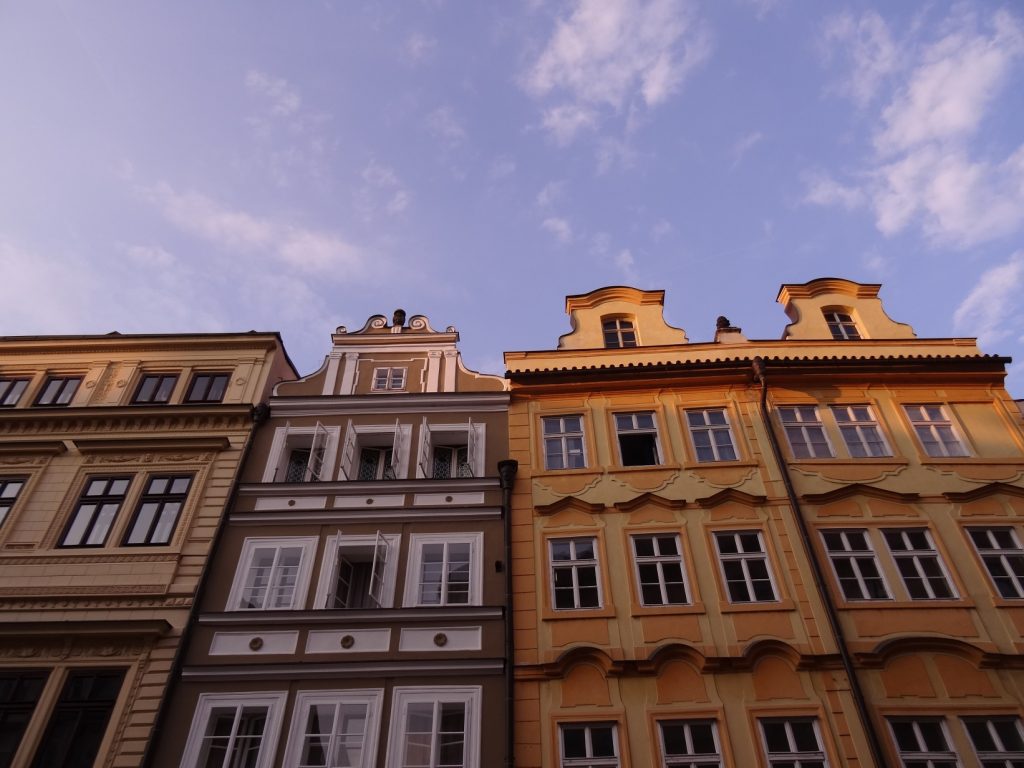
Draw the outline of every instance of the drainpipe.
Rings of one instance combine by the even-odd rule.
[[[837,645],[845,673],[848,679],[858,716],[867,737],[869,748],[876,766],[884,768],[887,763],[880,739],[869,713],[865,696],[855,669],[839,620],[837,610],[826,582],[824,571],[812,545],[810,530],[794,487],[788,463],[785,459],[769,413],[771,406],[768,395],[765,361],[758,355],[752,362],[755,382],[760,384],[760,413],[776,463],[781,475],[801,536],[806,557],[810,564],[817,590],[821,596],[830,629]]]
[[[512,566],[512,551],[511,500],[513,484],[518,467],[518,462],[514,460],[502,460],[497,465],[502,495],[502,514],[504,518],[505,619],[505,667],[506,701],[505,707],[506,723],[506,748],[505,767],[512,768],[515,762],[514,751],[514,722],[515,718],[513,689],[514,679],[514,643],[512,602],[513,598]]]

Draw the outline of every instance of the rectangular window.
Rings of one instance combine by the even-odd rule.
[[[313,427],[295,427],[287,426],[276,430],[268,469],[264,476],[264,482],[272,481],[292,483],[326,481],[330,479],[336,446],[337,435],[340,431],[338,427],[328,428],[318,421]]]
[[[601,596],[596,545],[596,538],[587,538],[553,539],[549,541],[553,591],[553,603],[555,609],[601,608]]]
[[[363,448],[360,451],[357,479],[361,481],[384,480],[396,480],[396,474],[394,468],[394,453],[392,449],[381,447]]]
[[[757,531],[742,531],[740,532],[718,532],[714,534],[721,567],[728,591],[730,602],[737,603],[776,601],[777,598],[761,533]]]
[[[634,324],[629,318],[607,318],[602,320],[602,329],[605,348],[629,348],[637,346],[637,339]]]
[[[342,691],[299,692],[297,696],[285,764],[302,768],[340,767],[351,768],[372,768],[375,763],[376,746],[382,697],[382,690],[353,689]]]
[[[420,426],[417,477],[437,479],[484,477],[485,423],[475,424],[470,418],[464,423],[443,424],[439,423],[428,423],[425,416]]]
[[[778,408],[780,419],[794,458],[798,459],[817,458],[833,458],[834,454],[828,441],[815,406],[788,406]]]
[[[136,404],[165,404],[169,402],[178,378],[177,374],[147,374],[142,377],[132,401]]]
[[[61,547],[99,547],[103,546],[115,518],[123,502],[131,481],[130,477],[89,477],[60,542]]]
[[[337,536],[328,538],[325,550],[327,553],[336,552],[332,569],[324,569],[318,591],[316,606],[332,609],[363,609],[390,608],[393,604],[397,559],[400,536],[396,534],[384,534],[378,531],[374,534],[343,535],[339,532]]]
[[[70,403],[82,380],[80,376],[50,376],[46,381],[36,400],[36,406],[65,406]]]
[[[402,424],[398,418],[393,425],[357,425],[350,422],[347,428],[341,452],[340,475],[345,480],[366,481],[405,479],[408,475],[412,424]]]
[[[393,692],[391,722],[386,768],[480,768],[480,710],[481,690],[479,686],[452,687],[394,687]]]
[[[192,479],[192,475],[151,476],[136,510],[135,515],[123,542],[124,545],[161,545],[169,543],[174,531],[181,509],[185,503]]]
[[[954,457],[969,456],[968,451],[954,429],[944,405],[927,404],[925,405],[908,405],[904,407],[916,434],[926,454],[931,457]]]
[[[891,597],[879,567],[878,560],[865,530],[826,530],[821,533],[831,563],[844,597],[848,600],[864,600],[887,599]]]
[[[653,412],[637,412],[615,414],[615,423],[622,466],[646,466],[660,464],[656,426]]]
[[[689,602],[681,553],[679,537],[675,535],[661,534],[655,535],[632,536],[632,540],[639,591],[642,604],[646,606],[685,604]]]
[[[310,564],[317,542],[317,537],[269,539],[252,538],[245,540],[228,604],[228,610],[290,610],[303,608],[309,578]]]
[[[58,700],[54,707],[32,764],[32,768],[91,768],[95,760],[122,685],[124,670],[75,669],[68,672]]]
[[[406,385],[406,375],[407,369],[403,367],[388,367],[384,368],[375,368],[373,374],[372,391],[397,391],[404,390]]]
[[[834,340],[857,340],[861,339],[858,329],[850,314],[833,310],[828,310],[823,313],[830,332]]]
[[[716,724],[711,720],[668,720],[658,722],[663,756],[662,768],[722,768],[722,760]]]
[[[726,412],[722,407],[713,409],[690,410],[686,412],[688,427],[698,462],[735,461],[737,456]]]
[[[924,717],[922,718],[889,718],[889,726],[896,745],[901,764],[905,768],[917,768],[922,765],[931,768],[959,768],[960,764],[955,752],[951,747],[949,737],[943,717]]]
[[[768,765],[772,767],[785,768],[827,768],[828,762],[822,745],[816,718],[773,718],[759,720],[764,743]]]
[[[939,555],[934,545],[930,532],[922,527],[910,529],[894,529],[884,531],[884,538],[894,560],[910,599],[948,599],[957,597]]]
[[[620,767],[616,723],[601,723],[585,724],[564,724],[560,726],[561,742],[560,768],[616,768]]]
[[[30,379],[24,378],[6,378],[0,377],[0,407],[15,407],[28,385]]]
[[[270,768],[287,693],[257,693],[213,694],[205,693],[200,695],[181,764],[182,768]]]
[[[26,478],[14,477],[0,477],[0,525],[2,525],[17,500],[20,493],[26,482]]]
[[[1024,735],[1021,728],[1021,722],[1017,717],[1005,716],[1003,717],[980,717],[964,718],[963,722],[982,768],[1020,768],[1024,763]]]
[[[542,418],[545,459],[545,469],[551,470],[584,468],[586,464],[582,416],[576,415],[547,417]]]
[[[480,562],[482,555],[483,533],[465,534],[412,534],[410,538],[410,561],[404,603],[408,606],[480,605],[482,600],[481,582],[482,578]]]
[[[185,403],[222,403],[230,378],[230,373],[200,372],[193,375],[185,398]]]
[[[843,406],[832,406],[832,411],[850,455],[855,458],[886,457],[893,455],[883,437],[870,405]]]
[[[1015,531],[1007,527],[995,528],[971,528],[968,532],[1000,596],[1009,599],[1024,599],[1024,551]]]
[[[0,671],[0,766],[7,768],[13,765],[13,760],[42,692],[49,674],[48,670],[20,670],[6,669]]]

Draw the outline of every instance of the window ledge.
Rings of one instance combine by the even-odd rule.
[[[646,617],[668,615],[677,615],[700,614],[707,613],[704,604],[700,602],[693,603],[662,605],[654,605],[648,606],[634,605],[631,612],[631,617],[642,619]]]
[[[910,464],[909,460],[899,457],[847,458],[843,457],[835,458],[803,459],[790,459],[789,464],[796,466],[802,465],[815,466],[906,466]]]
[[[899,599],[886,599],[855,601],[840,601],[837,606],[841,610],[892,610],[896,609],[915,610],[934,608],[941,609],[957,608],[970,609],[976,606],[975,602],[968,598],[923,599],[919,600]]]
[[[614,618],[616,614],[614,606],[608,605],[598,609],[554,609],[545,607],[542,616],[542,620],[551,620],[555,621],[562,620],[601,618]]]
[[[682,465],[683,469],[692,471],[696,470],[744,468],[755,468],[759,466],[758,462],[746,460],[735,460],[733,461],[717,461],[695,462],[687,462]]]
[[[795,610],[795,602],[788,598],[783,600],[768,602],[769,601],[746,603],[723,603],[720,610],[722,614],[731,613],[760,612],[773,611],[790,611]]]

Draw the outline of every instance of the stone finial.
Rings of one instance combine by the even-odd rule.
[[[723,315],[718,317],[716,323],[716,329],[722,330],[731,327],[731,323],[727,317]]]
[[[395,309],[392,322],[393,326],[400,328],[404,326],[406,319],[406,314],[405,310],[401,309]]]

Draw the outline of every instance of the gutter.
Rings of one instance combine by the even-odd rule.
[[[498,463],[498,470],[502,495],[502,512],[504,519],[505,621],[505,673],[506,695],[505,711],[506,721],[506,749],[505,764],[506,768],[511,768],[515,765],[514,744],[514,729],[515,719],[513,686],[514,682],[513,584],[512,579],[512,552],[511,497],[513,484],[518,467],[518,462],[514,460],[503,460]]]
[[[810,564],[816,587],[823,603],[831,632],[838,648],[844,671],[848,679],[857,714],[865,733],[874,764],[880,768],[887,766],[884,749],[869,713],[865,695],[859,681],[847,643],[838,618],[838,612],[826,582],[824,571],[812,545],[810,531],[793,484],[789,466],[785,459],[769,414],[768,386],[764,359],[759,356],[753,359],[754,381],[760,384],[760,414],[772,448],[772,452],[781,475],[800,533],[806,557]]]

